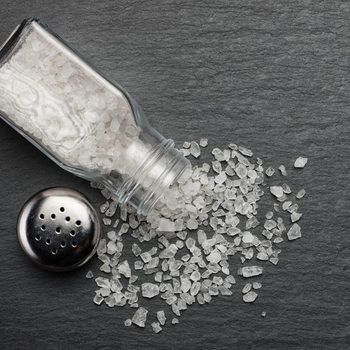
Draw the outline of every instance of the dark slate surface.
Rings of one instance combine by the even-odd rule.
[[[269,164],[277,166],[283,162],[289,170],[289,183],[296,189],[304,186],[308,193],[301,206],[304,239],[282,245],[281,261],[277,267],[267,266],[258,300],[252,305],[242,304],[239,282],[232,297],[219,297],[209,306],[195,306],[181,318],[180,324],[155,335],[149,329],[125,328],[122,322],[132,313],[126,309],[97,307],[92,302],[94,283],[84,278],[86,271],[99,268],[96,260],[80,270],[69,274],[53,274],[42,271],[31,265],[21,252],[16,239],[15,225],[19,208],[31,194],[48,186],[69,186],[82,191],[97,205],[102,198],[85,182],[61,170],[1,121],[0,126],[0,235],[0,349],[9,349],[293,349],[346,349],[350,348],[349,261],[350,237],[348,227],[350,203],[349,192],[350,74],[350,43],[349,1],[234,1],[192,1],[112,1],[45,0],[29,1],[2,0],[0,14],[0,40],[4,40],[18,23],[26,16],[38,16],[105,73],[125,86],[140,102],[153,125],[166,136],[174,138],[178,143],[205,135],[209,137],[212,145],[224,145],[230,142],[242,143],[250,147]],[[309,156],[308,166],[301,172],[290,170],[297,155]],[[156,309],[163,304],[154,300],[151,304]],[[263,309],[268,313],[265,319],[259,316]]]

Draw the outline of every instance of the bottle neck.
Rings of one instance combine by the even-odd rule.
[[[134,175],[125,181],[120,188],[117,193],[120,203],[128,203],[132,205],[137,209],[139,213],[146,216],[151,210],[161,196],[179,177],[186,168],[190,166],[189,162],[178,150],[174,148],[174,141],[164,139],[162,142],[154,146],[145,160],[137,170]]]
[[[103,179],[106,186],[118,199],[121,204],[130,204],[137,209],[137,212],[142,215],[147,216],[159,199],[174,182],[179,178],[186,168],[190,166],[190,162],[175,148],[172,140],[166,139],[154,129],[148,125],[144,125],[141,133],[135,141],[127,147],[126,151],[123,155],[124,160],[123,165],[123,169],[116,169]]]

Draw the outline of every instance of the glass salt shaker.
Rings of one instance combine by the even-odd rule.
[[[174,148],[174,141],[166,139],[149,125],[138,105],[123,88],[105,78],[87,63],[61,39],[36,19],[26,19],[19,25],[0,49],[0,117],[64,169],[90,181],[100,182],[115,195],[121,203],[129,203],[135,207],[140,214],[147,215],[160,197],[171,184],[175,182],[189,165],[188,160]]]

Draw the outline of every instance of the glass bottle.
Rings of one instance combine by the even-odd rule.
[[[158,199],[165,191],[184,171],[190,164],[174,147],[173,141],[166,139],[149,125],[137,103],[133,99],[123,88],[102,76],[56,35],[36,19],[26,19],[19,25],[0,49],[0,117],[64,169],[90,181],[100,182],[115,195],[121,203],[129,203],[137,208],[139,214],[147,215]]]

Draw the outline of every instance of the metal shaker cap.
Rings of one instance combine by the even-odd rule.
[[[57,187],[44,190],[34,195],[25,203],[19,215],[17,225],[17,233],[19,242],[22,248],[28,257],[44,269],[55,271],[66,271],[74,269],[81,266],[85,263],[94,255],[100,238],[101,226],[98,214],[85,196],[74,190],[62,187]]]

